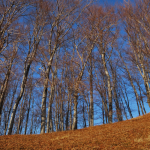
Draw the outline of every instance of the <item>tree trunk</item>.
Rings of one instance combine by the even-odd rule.
[[[21,86],[21,90],[19,96],[18,96],[13,108],[13,109],[10,120],[9,126],[8,135],[11,135],[14,122],[14,120],[17,108],[20,101],[23,95],[26,84],[27,79],[30,68],[31,62],[30,65],[29,63],[25,69],[24,67],[24,73],[23,80]]]
[[[107,118],[109,117],[108,114],[109,116],[108,111],[107,100],[106,99],[102,94],[101,92],[100,96],[101,95],[103,107],[105,112],[106,124],[107,122]]]
[[[21,103],[20,112],[18,124],[17,130],[16,134],[19,134],[21,124],[23,116],[23,104],[24,98],[23,98]]]
[[[77,103],[78,95],[76,91],[75,90],[74,97],[74,110],[73,121],[72,130],[78,129],[77,128],[77,107],[78,101]]]
[[[7,121],[4,133],[4,135],[6,135],[8,124],[11,111],[14,99],[14,95],[15,96],[18,84],[19,83],[17,83],[14,89],[12,98],[11,103],[9,110]]]
[[[117,68],[113,67],[111,60],[110,62],[110,66],[112,74],[113,86],[114,99],[116,107],[116,111],[117,119],[118,121],[122,121],[123,120],[121,107],[120,107],[117,93],[117,88],[118,90],[117,85],[117,74],[116,69]]]
[[[44,86],[43,94],[42,98],[42,102],[41,113],[41,133],[45,133],[45,127],[46,113],[46,103],[47,93],[48,83],[48,79],[45,79]],[[49,72],[48,75],[49,77]]]
[[[126,120],[128,120],[125,108],[121,97],[120,96],[122,107],[123,107],[123,111],[126,118]]]
[[[84,103],[83,101],[83,106],[82,110],[83,114],[83,128],[87,127],[86,126],[86,121],[85,112]]]
[[[103,124],[105,124],[105,112],[103,104],[102,107],[102,112],[103,120]]]
[[[59,103],[57,98],[58,98],[56,94],[56,98],[55,109],[55,123],[56,133],[58,130],[58,123],[59,117],[58,119],[59,112],[58,111],[59,107]],[[56,88],[55,87],[55,89],[56,89]],[[57,92],[56,93],[57,95]]]
[[[54,90],[55,92],[53,84],[51,88],[51,93],[49,99],[48,113],[47,120],[47,133],[50,133],[51,129],[50,123],[52,119],[52,105],[54,97]]]
[[[141,48],[142,46],[139,40],[141,39],[137,39],[136,44],[137,44],[136,47],[137,50],[135,51],[132,45],[131,41],[129,41],[130,45],[133,50],[135,57],[136,61],[136,65],[143,79],[146,91],[147,97],[147,102],[150,108],[150,92],[149,81],[148,83],[149,78],[145,69],[144,62],[144,56],[142,55]]]
[[[108,94],[109,110],[108,118],[108,122],[111,123],[112,123],[112,98],[111,85],[109,72],[108,72],[105,60],[105,53],[102,53],[102,59],[103,65],[105,72],[106,77],[107,75],[107,80]]]
[[[101,105],[105,115],[105,119],[107,124],[107,118],[108,118],[108,106],[107,106],[107,99],[106,99],[106,94],[105,93],[106,93],[106,90],[105,90],[106,88],[105,87],[106,87],[106,84],[103,76],[103,81],[104,81],[104,87],[103,88],[104,90],[101,91],[101,85],[99,84],[100,81],[99,80],[97,75],[96,70],[95,70],[95,73],[98,81],[98,87],[96,86],[98,92],[99,92],[100,95],[102,100],[103,109]],[[95,66],[94,66],[94,69],[95,69]],[[104,91],[103,93],[102,91]],[[97,88],[100,87],[100,88]],[[104,119],[103,120],[104,121]],[[105,92],[105,93],[104,92]],[[104,94],[105,94],[105,95]]]
[[[91,52],[90,61],[90,126],[93,126],[94,124],[94,119],[93,121],[94,117],[94,115],[93,112],[94,114],[93,109],[93,75],[92,70],[93,72],[92,65],[92,54]]]
[[[119,105],[119,103],[118,98],[116,93],[116,89],[114,87],[113,93],[114,91],[114,96],[116,108],[117,117],[118,121],[122,121],[123,119],[122,115],[122,111]]]
[[[51,133],[52,132],[54,131],[53,127],[53,123],[52,116],[53,115],[52,110],[52,104],[51,106],[51,110],[50,115],[51,113],[50,120],[50,129],[49,127]]]
[[[49,77],[49,75],[51,68],[54,56],[56,52],[57,48],[56,47],[58,46],[55,45],[54,49],[50,58],[48,64],[45,76],[44,87],[42,99],[41,115],[41,134],[44,133],[45,133],[45,128],[46,114],[46,104],[47,92]]]
[[[68,124],[69,120],[69,97],[68,100],[68,105],[67,103],[68,107],[67,105],[67,111],[65,123],[66,130],[68,130],[69,126]],[[69,95],[69,94],[68,93],[68,95]]]
[[[33,134],[33,120],[34,112],[33,108],[34,104],[34,99],[33,97],[32,110],[32,116],[31,123],[30,134]]]
[[[129,104],[128,94],[127,96],[127,94],[125,85],[124,84],[125,94],[127,98],[127,101],[126,99],[123,92],[121,86],[120,88],[122,92],[124,99],[128,109],[129,115],[130,113],[130,118],[134,118],[133,117]]]
[[[12,66],[13,59],[12,58],[11,62],[8,67],[7,73],[6,73],[4,81],[2,87],[1,85],[0,96],[0,126],[1,124],[1,119],[2,111],[5,99],[5,95],[7,88],[10,74]]]
[[[141,88],[139,82],[137,80],[137,84],[140,92],[140,102],[142,102],[142,107],[141,109],[144,115],[144,112],[146,115],[146,111],[144,105],[142,96],[141,92]]]
[[[29,117],[30,107],[31,98],[33,97],[31,97],[32,93],[32,87],[30,93],[29,104],[27,114],[26,121],[25,130],[24,134],[26,135],[27,127]]]
[[[71,131],[72,127],[72,103],[71,96],[70,94],[69,105],[69,118],[70,116],[69,121],[69,128]]]
[[[64,131],[64,125],[63,112],[63,100],[61,100],[61,102],[60,106],[61,104],[60,108],[61,106],[60,111],[60,130],[63,131]]]
[[[121,58],[124,65],[126,69],[130,82],[132,87],[134,91],[134,93],[136,97],[136,101],[138,109],[139,116],[140,116],[140,112],[139,103],[138,104],[139,100],[139,97],[136,89],[133,83],[133,81],[129,71],[126,64],[125,63],[120,53],[118,52],[120,56],[120,58]]]

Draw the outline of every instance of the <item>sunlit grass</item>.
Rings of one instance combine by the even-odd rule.
[[[75,150],[92,149],[99,150],[104,149],[109,150],[113,149],[118,150],[146,150],[150,149],[150,113],[146,114],[146,115],[129,120],[111,124],[103,125],[81,129],[73,131],[67,131],[51,133],[39,135],[20,135],[0,136],[0,149],[37,149],[66,150]]]

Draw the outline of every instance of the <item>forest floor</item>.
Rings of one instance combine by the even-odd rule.
[[[150,113],[147,114],[139,117],[124,121],[115,123],[96,126],[86,128],[73,131],[69,131],[57,132],[43,134],[35,135],[10,135],[0,136],[0,150],[15,149],[22,149],[49,150],[47,149],[54,150],[93,150],[91,149],[100,150],[150,150]]]

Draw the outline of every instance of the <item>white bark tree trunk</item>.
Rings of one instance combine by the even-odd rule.
[[[111,85],[110,76],[106,65],[105,54],[105,53],[100,54],[102,55],[102,61],[106,76],[107,76],[107,81],[108,95],[109,109],[108,118],[108,122],[111,123],[112,123],[112,98]]]

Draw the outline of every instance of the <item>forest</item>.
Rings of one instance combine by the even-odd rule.
[[[117,5],[101,5],[95,0],[0,0],[0,135],[49,133],[53,132],[69,130],[74,130],[95,125],[95,121],[99,119],[102,124],[117,122],[133,118],[133,111],[137,111],[139,116],[147,113],[145,107],[150,107],[150,67],[149,63],[150,49],[150,0],[134,0],[134,3],[127,1]],[[131,103],[135,103],[134,109],[131,108]]]

